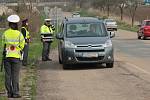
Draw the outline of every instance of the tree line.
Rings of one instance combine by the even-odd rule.
[[[125,10],[127,10],[132,21],[132,26],[133,26],[135,18],[136,11],[139,6],[143,3],[143,0],[89,0],[91,1],[87,0],[73,0],[74,2],[78,2],[78,4],[81,8],[85,6],[85,5],[89,5],[91,7],[99,10],[103,12],[106,12],[108,17],[110,16],[110,12],[112,12],[116,10],[114,9],[119,9],[120,17],[121,20],[123,20],[124,9]]]

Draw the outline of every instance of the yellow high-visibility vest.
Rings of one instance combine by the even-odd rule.
[[[6,57],[19,58],[21,58],[21,50],[23,50],[25,44],[25,40],[21,32],[20,32],[17,30],[9,29],[5,31],[2,36],[2,41],[3,47],[6,43],[6,49],[5,47],[6,51]]]
[[[41,34],[50,33],[54,33],[54,32],[51,27],[49,28],[48,26],[44,25],[42,25],[40,30]]]
[[[21,27],[24,28],[26,32],[25,39],[30,39],[30,35],[28,29],[27,31],[26,27]]]

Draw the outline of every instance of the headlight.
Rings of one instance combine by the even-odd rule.
[[[111,40],[107,40],[104,45],[104,47],[112,47],[112,41]]]
[[[75,46],[72,42],[68,41],[65,41],[65,47],[68,48],[75,48]]]
[[[144,31],[146,31],[150,28],[144,28]]]

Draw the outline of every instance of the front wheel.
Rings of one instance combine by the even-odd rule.
[[[113,68],[114,67],[114,63],[113,62],[111,63],[106,63],[106,67],[109,68]]]
[[[141,39],[144,40],[147,38],[143,35],[145,34],[142,34]]]
[[[138,36],[138,39],[141,39],[141,36]]]
[[[141,39],[141,36],[138,35],[138,37],[137,35],[138,39]]]

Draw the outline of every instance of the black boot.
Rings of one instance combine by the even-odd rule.
[[[13,95],[13,98],[21,98],[21,95]]]
[[[48,58],[47,57],[47,61],[52,61],[52,59]]]
[[[13,95],[12,94],[8,94],[8,98],[13,98]]]

